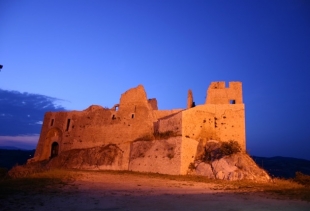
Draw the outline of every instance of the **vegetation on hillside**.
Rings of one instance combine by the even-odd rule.
[[[294,180],[295,181],[298,183],[308,187],[310,187],[310,175],[307,175],[300,172],[296,172]]]

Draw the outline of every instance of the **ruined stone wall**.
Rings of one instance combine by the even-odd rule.
[[[178,112],[178,113],[173,114],[162,118],[158,120],[157,125],[158,125],[157,128],[159,130],[155,131],[161,133],[168,131],[172,131],[178,135],[182,135],[182,112]]]
[[[83,111],[57,112],[52,113],[52,112],[46,114],[36,152],[35,160],[41,160],[48,159],[51,154],[51,146],[53,142],[57,142],[59,145],[59,152],[75,149],[88,148],[105,145],[110,143],[119,144],[129,142],[141,137],[153,134],[153,121],[154,123],[152,108],[147,99],[143,86],[139,86],[125,92],[121,97],[119,106],[112,109],[105,109],[100,106],[92,106]],[[56,129],[60,131],[58,138],[47,138],[48,132]]]
[[[153,110],[158,110],[157,99],[155,98],[151,98],[153,99],[148,99],[148,102],[152,109]]]
[[[208,94],[205,105],[200,105],[186,109],[162,110],[157,110],[157,99],[148,99],[144,88],[140,85],[127,91],[121,95],[120,102],[111,109],[106,109],[100,106],[91,106],[87,109],[83,111],[55,112],[49,112],[45,114],[41,132],[34,159],[36,161],[48,159],[51,155],[52,144],[55,142],[59,144],[59,153],[73,149],[80,149],[104,146],[111,144],[115,144],[122,152],[122,164],[114,168],[124,169],[128,168],[132,170],[145,171],[174,174],[186,174],[189,163],[193,161],[196,154],[198,143],[210,140],[226,141],[233,140],[238,141],[244,151],[246,149],[245,138],[245,118],[244,105],[242,102],[242,88],[240,82],[229,82],[229,88],[225,88],[225,82],[212,82],[208,90]],[[172,137],[168,140],[154,141],[144,143],[136,141],[144,137],[148,137],[152,136],[154,132],[165,132],[168,131],[174,131],[180,136]],[[146,146],[144,154],[151,157],[134,157],[132,150],[136,151]],[[158,156],[163,156],[158,160]]]
[[[184,109],[174,109],[170,110],[153,110],[153,117],[156,122],[157,120],[165,117],[179,112],[183,110]]]
[[[242,83],[240,82],[229,82],[229,86],[227,89],[225,86],[225,82],[212,82],[209,87],[207,93],[206,104],[241,104],[243,103],[242,96]]]
[[[187,103],[187,109],[194,107],[193,106],[194,101],[193,100],[193,95],[192,90],[188,90]]]

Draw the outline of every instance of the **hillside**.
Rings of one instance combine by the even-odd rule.
[[[0,168],[5,168],[10,169],[14,166],[18,164],[18,165],[22,165],[26,163],[28,159],[33,157],[34,155],[35,150],[29,150],[11,149],[0,149]]]
[[[283,157],[279,156],[267,158],[265,157],[252,156],[253,160],[262,168],[266,170],[272,177],[287,178],[291,178],[295,177],[295,173],[297,172],[301,172],[304,174],[310,175],[310,161],[308,160],[295,158],[287,157]]]

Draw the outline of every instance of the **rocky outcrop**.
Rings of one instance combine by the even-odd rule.
[[[228,156],[226,156],[208,163],[200,161],[195,161],[194,165],[189,172],[188,174],[205,176],[213,179],[230,180],[230,181],[246,179],[247,180],[252,180],[260,182],[266,182],[271,179],[269,175],[263,169],[259,168],[256,164],[251,158],[250,156],[244,153],[238,153]]]

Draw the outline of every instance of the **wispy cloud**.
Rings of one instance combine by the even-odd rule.
[[[37,135],[25,136],[0,136],[0,146],[15,146],[22,149],[35,149],[39,138],[39,134],[35,134]]]
[[[0,136],[4,136],[6,137],[11,136],[18,137],[35,136],[40,133],[41,127],[45,112],[50,111],[58,111],[65,110],[65,108],[56,104],[56,102],[62,101],[59,99],[47,96],[37,94],[23,93],[17,91],[13,91],[5,90],[0,89]],[[22,140],[26,140],[25,138]]]

